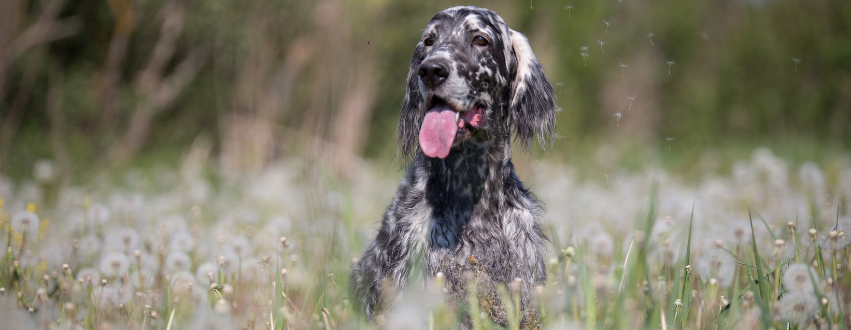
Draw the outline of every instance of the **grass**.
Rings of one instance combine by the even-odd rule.
[[[211,168],[186,166],[174,171],[164,168],[104,174],[83,185],[59,186],[44,178],[1,190],[0,221],[4,251],[0,263],[0,319],[13,328],[150,329],[326,329],[375,328],[351,308],[347,272],[373,234],[398,178],[375,167],[363,167],[352,182],[341,182],[321,166],[292,161],[237,179],[218,178]],[[645,163],[606,182],[555,162],[537,161],[521,176],[549,206],[545,224],[551,244],[547,254],[547,285],[536,288],[541,329],[806,329],[812,326],[846,329],[847,291],[851,282],[848,270],[851,220],[848,216],[851,191],[840,183],[851,178],[851,167],[831,165],[827,175],[818,166],[800,167],[763,150],[738,160],[734,174],[705,168],[679,172],[659,170]],[[383,319],[386,328],[459,329],[464,311],[446,304],[440,278],[424,289],[409,291]],[[522,311],[514,308],[519,295],[509,284],[496,290],[506,305],[508,329],[521,329]],[[812,265],[812,291],[801,292],[783,276],[795,264]],[[483,313],[473,287],[469,307],[473,329],[499,328]],[[124,256],[112,263],[101,262],[110,251]],[[184,254],[189,262],[175,264]]]

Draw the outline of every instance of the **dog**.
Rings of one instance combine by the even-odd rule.
[[[544,206],[518,179],[511,158],[512,137],[528,152],[536,138],[545,149],[553,144],[555,126],[556,96],[525,36],[509,28],[503,19],[491,10],[474,7],[452,7],[436,14],[426,27],[411,60],[398,128],[398,154],[408,166],[389,207],[384,215],[378,232],[350,273],[352,300],[370,321],[380,323],[400,292],[419,282],[432,286],[440,276],[452,306],[466,308],[469,285],[475,285],[480,309],[502,327],[508,324],[506,309],[497,292],[498,284],[520,283],[521,328],[531,328],[540,318],[532,299],[536,285],[546,284],[544,254],[546,238],[541,228]],[[464,322],[469,326],[471,317],[466,314]]]

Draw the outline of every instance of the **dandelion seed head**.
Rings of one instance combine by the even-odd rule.
[[[653,38],[651,37],[655,36],[655,34],[651,32],[646,36],[649,38]]]
[[[580,50],[583,52],[587,52],[588,50],[587,46],[583,46],[579,48],[581,49]]]
[[[790,292],[783,295],[779,302],[778,315],[783,320],[796,324],[802,325],[808,322],[818,311],[819,303],[816,297],[810,292]]]
[[[233,239],[230,245],[234,253],[236,253],[239,257],[246,258],[250,256],[253,252],[252,246],[250,242],[246,237],[242,236],[238,236]]]
[[[175,251],[184,252],[188,252],[193,249],[195,244],[195,240],[193,236],[185,231],[174,233],[171,237],[169,245],[170,250]]]
[[[172,274],[190,269],[191,267],[191,260],[187,254],[183,252],[177,251],[173,251],[166,256],[164,268],[167,273]]]
[[[603,24],[607,26],[610,26],[610,22],[606,21],[608,20],[603,20]]]
[[[100,269],[104,276],[109,277],[115,277],[122,276],[127,273],[129,269],[130,263],[129,259],[122,253],[118,252],[111,252],[106,254],[101,258]]]
[[[751,228],[746,224],[740,221],[734,221],[729,225],[728,236],[727,240],[734,245],[743,246],[750,243],[752,238]]]
[[[15,231],[24,233],[29,235],[33,235],[38,233],[39,227],[39,220],[38,216],[34,213],[29,211],[20,211],[15,214],[12,219],[11,223]]]
[[[211,262],[207,262],[201,265],[196,269],[195,277],[198,283],[203,283],[208,281],[208,274],[210,273],[215,274],[219,271],[217,265]]]
[[[626,99],[629,101],[634,101],[635,99],[635,97],[633,96],[628,96]]]
[[[615,248],[615,243],[613,238],[609,234],[604,231],[600,231],[591,238],[590,242],[589,247],[595,255],[605,258],[611,257],[613,255]]]
[[[783,274],[782,280],[785,287],[788,291],[797,292],[807,292],[809,293],[814,292],[813,279],[818,280],[818,276],[813,268],[806,264],[797,263],[788,267]]]
[[[796,63],[800,63],[801,61],[801,60],[795,57],[792,57],[792,60]]]
[[[598,42],[601,46],[607,44],[605,42],[598,40]]]
[[[87,218],[95,224],[104,224],[110,219],[111,213],[110,209],[106,206],[99,203],[95,203],[89,208],[87,212]]]
[[[571,9],[574,7],[571,5],[563,7],[566,9]]]
[[[136,248],[137,248],[140,241],[140,237],[136,230],[129,228],[120,228],[122,229],[115,230],[106,235],[109,246],[117,248],[123,251],[131,251]]]
[[[675,61],[666,61],[667,66],[668,65],[672,65],[675,64]]]

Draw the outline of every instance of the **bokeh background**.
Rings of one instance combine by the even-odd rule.
[[[750,153],[756,146],[767,146],[781,156],[802,162],[847,152],[851,133],[851,2],[822,0],[679,1],[675,0],[441,1],[327,0],[315,1],[149,0],[5,0],[0,5],[0,172],[16,180],[31,177],[36,160],[53,159],[63,181],[79,182],[102,170],[177,162],[193,144],[209,149],[216,167],[235,176],[295,156],[328,164],[347,177],[354,162],[392,163],[395,152],[395,130],[410,54],[433,13],[454,5],[467,4],[493,8],[514,29],[526,34],[559,95],[559,138],[547,158],[583,165],[602,145],[624,151],[621,167],[649,158],[668,168],[687,170],[716,157],[720,162]]]

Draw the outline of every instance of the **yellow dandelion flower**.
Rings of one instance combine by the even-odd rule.
[[[39,227],[39,232],[38,236],[39,240],[43,240],[47,229],[48,229],[49,225],[49,221],[46,217],[45,219],[43,219]]]
[[[27,206],[27,211],[34,213],[35,213],[36,209],[36,205],[34,203],[30,202]]]

